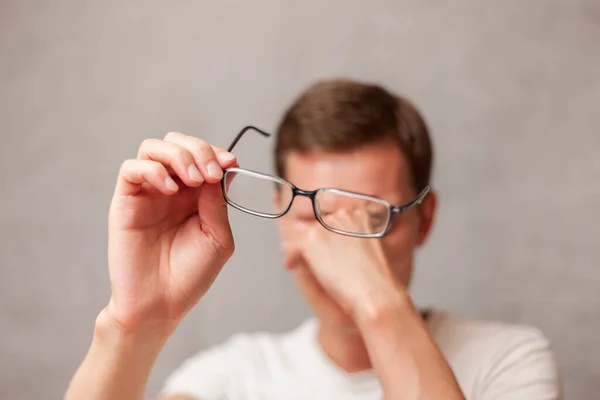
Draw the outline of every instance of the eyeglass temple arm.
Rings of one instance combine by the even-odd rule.
[[[232,142],[227,149],[228,152],[231,152],[236,145],[242,137],[248,130],[252,130],[256,131],[266,137],[272,136],[268,133],[260,129],[253,126],[246,126],[240,131]]]
[[[403,205],[394,207],[393,210],[394,213],[401,213],[417,204],[420,204],[429,192],[431,188],[429,184],[411,201]]]

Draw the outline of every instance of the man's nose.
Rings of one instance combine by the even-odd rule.
[[[318,223],[317,219],[316,219],[311,199],[306,196],[296,196],[293,201],[287,213],[283,218],[288,219],[290,226],[294,232],[300,233],[310,226],[314,223]]]
[[[293,233],[299,235],[305,232],[308,228],[312,226],[316,223],[319,223],[316,219],[313,214],[313,216],[308,216],[304,218],[301,218],[295,219],[292,225],[292,229]]]

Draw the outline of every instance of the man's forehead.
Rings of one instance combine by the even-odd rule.
[[[312,190],[325,187],[331,187],[388,198],[398,196],[399,192],[405,191],[412,186],[409,166],[401,152],[396,146],[388,144],[366,146],[350,151],[316,151],[303,153],[293,152],[288,155],[286,165],[286,178],[299,187],[306,190]],[[388,199],[392,202],[396,199]]]

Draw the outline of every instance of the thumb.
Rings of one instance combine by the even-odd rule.
[[[213,184],[206,183],[202,185],[198,199],[198,213],[202,231],[209,235],[221,248],[229,257],[233,251],[233,237],[228,217],[228,208],[223,195],[221,187],[221,181]]]

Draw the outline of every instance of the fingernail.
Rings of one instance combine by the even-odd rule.
[[[191,179],[195,180],[193,181],[201,182],[203,181],[203,177],[198,169],[195,164],[190,164],[188,168],[188,173]]]
[[[213,178],[220,179],[223,177],[223,172],[219,165],[213,160],[212,160],[208,163],[207,168],[208,172]]]
[[[178,188],[178,186],[174,180],[169,176],[165,179],[166,188],[172,191],[176,191]]]
[[[222,152],[217,155],[217,158],[222,162],[227,162],[232,160],[236,157],[232,154],[228,152]]]

